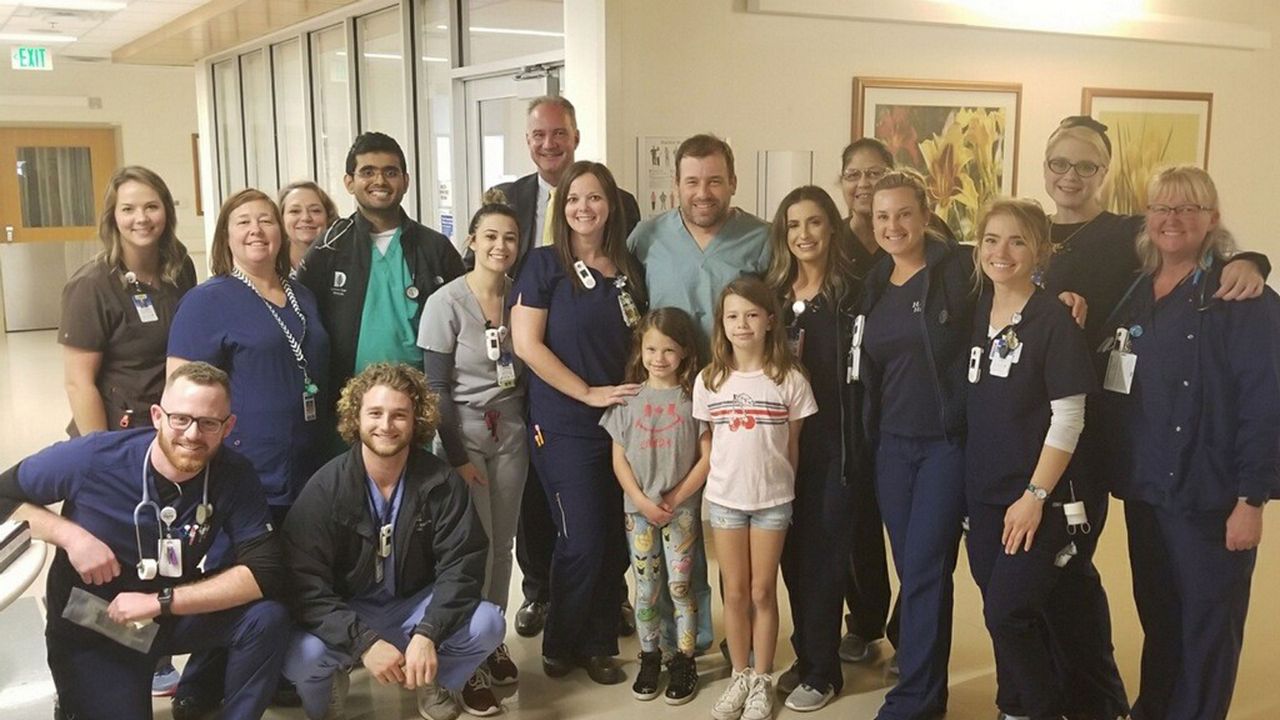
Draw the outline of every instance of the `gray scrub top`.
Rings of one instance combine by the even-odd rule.
[[[454,355],[454,370],[452,397],[456,404],[465,404],[475,409],[484,409],[524,395],[523,382],[512,388],[499,387],[495,361],[488,358],[485,336],[485,319],[480,303],[468,286],[464,275],[449,282],[429,297],[423,310],[417,343],[423,350]],[[524,372],[524,365],[514,354],[510,330],[509,310],[504,302],[503,324],[500,335],[502,352],[508,355],[515,366],[517,378]],[[511,282],[508,278],[503,294],[510,296]]]

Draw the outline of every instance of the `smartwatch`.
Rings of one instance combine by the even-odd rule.
[[[169,617],[172,613],[171,608],[174,596],[174,587],[165,587],[158,593],[157,597],[160,609],[160,616],[165,617]]]
[[[1038,500],[1043,502],[1048,498],[1048,492],[1044,489],[1036,486],[1036,485],[1029,483],[1025,491],[1030,493]]]

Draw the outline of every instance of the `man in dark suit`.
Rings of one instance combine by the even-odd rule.
[[[520,227],[520,245],[518,259],[511,272],[513,278],[517,277],[530,249],[551,243],[547,214],[554,197],[554,192],[565,171],[573,164],[580,139],[574,106],[569,100],[558,96],[542,96],[531,101],[528,107],[526,141],[537,172],[497,186],[517,213]],[[521,569],[524,600],[515,616],[515,627],[520,636],[531,637],[542,631],[549,597],[550,563],[556,535],[545,493],[535,472],[531,466],[524,491],[517,534],[516,557]],[[625,190],[619,190],[628,235],[640,220],[639,206],[634,196]],[[629,635],[634,631],[634,616],[629,602],[624,601],[620,622],[620,634]],[[475,262],[469,251],[465,260],[469,268]]]

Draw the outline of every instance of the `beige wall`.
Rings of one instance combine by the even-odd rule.
[[[1249,51],[1017,32],[746,14],[742,0],[646,0],[642,2],[610,2],[610,44],[620,44],[620,82],[609,84],[608,159],[625,187],[635,187],[637,135],[685,135],[708,130],[730,138],[739,159],[738,205],[754,210],[756,201],[755,160],[758,150],[815,150],[815,181],[836,192],[840,151],[849,140],[854,75],[1016,82],[1023,84],[1021,135],[1017,192],[1047,201],[1040,172],[1045,137],[1063,116],[1079,113],[1082,86],[1200,91],[1214,92],[1209,168],[1221,188],[1225,219],[1244,245],[1280,257],[1274,210],[1280,152],[1272,136],[1280,110],[1280,49]],[[1214,4],[1213,17],[1269,31],[1280,44],[1280,3],[1225,0]],[[1161,11],[1181,14],[1208,13],[1205,4],[1184,0],[1159,3]]]
[[[191,135],[197,131],[194,73],[192,68],[178,68],[74,62],[55,55],[53,72],[15,72],[7,64],[0,68],[0,123],[11,125],[53,123],[88,123],[118,126],[120,164],[137,164],[149,167],[161,175],[169,186],[177,204],[179,238],[195,253],[203,253],[205,228],[195,213],[195,184],[192,163]],[[101,98],[101,108],[79,108],[28,106],[2,99],[14,96],[72,96]]]

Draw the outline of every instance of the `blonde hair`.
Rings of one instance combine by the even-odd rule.
[[[1049,220],[1040,203],[1032,199],[1000,197],[992,199],[984,208],[977,222],[975,235],[976,243],[973,251],[975,272],[975,289],[980,291],[985,279],[985,274],[982,269],[980,255],[983,239],[989,219],[998,216],[1006,216],[1012,218],[1017,225],[1021,236],[1033,253],[1034,264],[1037,269],[1044,267],[1052,253]]]
[[[1059,126],[1048,138],[1045,150],[1045,161],[1049,160],[1052,156],[1053,149],[1060,142],[1067,139],[1073,139],[1086,144],[1094,150],[1100,160],[1099,164],[1105,169],[1111,164],[1111,153],[1104,141],[1099,131],[1080,125]]]
[[[352,445],[360,440],[360,414],[363,398],[368,391],[377,386],[383,386],[402,393],[409,397],[412,405],[414,420],[413,444],[421,448],[427,445],[439,424],[438,396],[428,388],[426,378],[422,371],[404,364],[383,363],[371,364],[346,383],[342,389],[337,405],[337,428],[341,437]]]
[[[1157,169],[1148,182],[1147,195],[1149,199],[1166,194],[1182,198],[1187,202],[1198,204],[1206,210],[1219,211],[1219,199],[1215,183],[1206,171],[1194,165],[1178,165]],[[1236,244],[1233,236],[1220,222],[1208,232],[1200,249],[1199,266],[1207,271],[1215,262],[1220,263],[1236,252]],[[1161,265],[1160,251],[1155,246],[1145,226],[1136,239],[1136,251],[1144,273],[1154,273]]]
[[[768,324],[764,346],[763,367],[765,375],[778,384],[782,383],[793,368],[799,368],[791,354],[780,320],[780,311],[777,297],[763,281],[753,275],[742,276],[728,284],[720,295],[715,306],[714,327],[711,340],[711,361],[704,371],[703,380],[705,387],[712,391],[717,391],[735,368],[732,346],[727,337],[724,318],[724,307],[726,298],[736,295],[764,310],[768,317]]]

